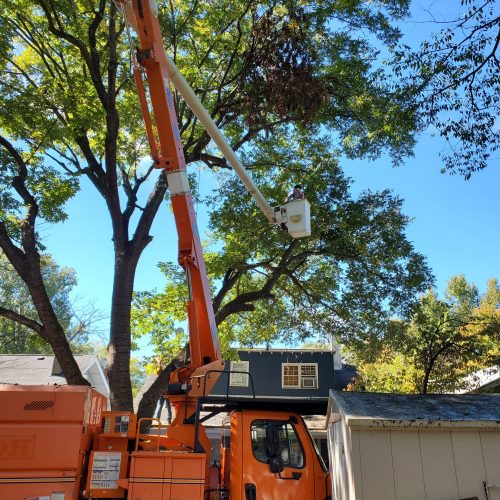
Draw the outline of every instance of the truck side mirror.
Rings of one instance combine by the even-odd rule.
[[[268,458],[267,462],[272,473],[279,473],[284,470],[284,467],[281,458],[279,454],[276,430],[273,426],[270,425],[266,427],[266,445]]]
[[[284,467],[282,462],[279,456],[275,456],[268,459],[268,462],[271,473],[279,473],[283,471]]]

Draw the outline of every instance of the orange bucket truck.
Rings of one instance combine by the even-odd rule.
[[[176,415],[170,425],[164,425],[154,419],[137,419],[132,413],[105,411],[105,400],[89,387],[64,386],[42,387],[4,386],[0,388],[2,413],[0,417],[0,500],[75,500],[79,498],[126,498],[130,500],[206,500],[221,499],[256,500],[327,500],[330,490],[329,475],[300,414],[326,413],[327,401],[293,402],[254,397],[214,396],[210,392],[220,377],[229,377],[221,355],[207,276],[171,89],[173,84],[229,162],[270,222],[287,229],[292,238],[310,235],[310,208],[306,198],[293,199],[278,207],[270,207],[191,88],[165,53],[154,0],[118,0],[116,4],[136,33],[138,49],[134,57],[134,74],[154,167],[165,169],[178,236],[178,261],[186,273],[190,293],[187,303],[190,362],[172,372],[166,395]],[[210,443],[202,423],[210,417],[223,412],[230,415],[229,439],[223,440],[220,463],[212,464]]]

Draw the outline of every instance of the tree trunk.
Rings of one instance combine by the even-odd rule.
[[[171,372],[175,369],[174,362],[170,362],[168,366],[160,372],[157,378],[144,394],[139,404],[137,411],[137,415],[138,419],[143,418],[150,418],[154,417],[154,412],[156,408],[158,401],[165,392],[169,382]]]
[[[430,369],[427,369],[425,372],[423,383],[422,382],[421,394],[427,394],[428,388],[429,379],[430,375]]]
[[[110,327],[110,341],[108,347],[108,362],[107,373],[109,381],[111,406],[113,410],[128,411],[133,411],[132,387],[130,375],[131,328],[130,324],[131,316],[131,306],[135,272],[138,260],[137,256],[130,256],[127,250],[120,249],[115,243],[115,264]]]
[[[160,398],[165,392],[168,386],[171,372],[187,363],[187,359],[189,356],[189,344],[186,344],[181,352],[177,354],[163,370],[159,373],[157,378],[149,388],[144,393],[138,407],[137,414],[138,418],[150,418],[154,416],[154,411]]]
[[[439,356],[439,353],[434,356],[431,356],[428,364],[426,365],[425,370],[424,377],[422,385],[422,389],[421,394],[427,394],[430,377],[430,375],[432,371],[438,356]]]
[[[68,384],[73,385],[89,385],[89,382],[84,378],[74,357],[66,335],[55,314],[44,286],[43,281],[38,282],[40,277],[38,272],[35,272],[32,280],[26,282],[42,326],[40,334],[50,345],[61,368],[64,376]]]

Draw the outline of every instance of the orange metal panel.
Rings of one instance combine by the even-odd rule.
[[[165,484],[165,455],[159,452],[132,452],[129,480],[129,486],[128,499],[139,500],[162,500],[169,497],[170,489],[170,484]]]
[[[192,484],[172,483],[171,488],[170,496],[163,499],[164,500],[176,499],[197,500],[204,500],[204,492],[205,488],[204,484]]]
[[[78,490],[74,482],[70,483],[61,482],[45,483],[28,483],[24,482],[19,484],[1,484],[0,496],[1,500],[22,500],[42,497],[53,498],[59,500],[72,500],[78,498]]]
[[[4,469],[19,470],[45,469],[50,470],[58,469],[69,470],[77,468],[79,457],[78,453],[82,436],[82,425],[74,424],[59,425],[61,424],[38,423],[36,427],[32,424],[8,424],[2,423],[0,427],[0,474]]]
[[[0,417],[0,421],[48,421],[52,422],[59,421],[72,421],[83,422],[90,409],[92,388],[85,386],[28,386],[0,385],[0,406],[2,410]]]
[[[78,497],[85,453],[89,450],[91,442],[98,429],[102,410],[105,406],[105,398],[87,386],[23,386],[1,385],[0,390],[0,406],[3,410],[0,414],[0,499],[23,499],[27,497],[47,496],[67,500],[76,500]],[[65,495],[57,497],[58,491]]]
[[[130,500],[163,500],[169,498],[169,491],[170,485],[165,485],[162,483],[131,483],[129,489],[127,498]],[[165,492],[164,486],[167,487]]]
[[[132,457],[130,475],[130,479],[139,477],[148,478],[163,478],[164,472],[164,466],[165,466],[163,453],[157,452],[133,452]]]
[[[128,438],[134,438],[136,434],[137,418],[135,414],[128,412],[104,411],[102,415],[103,423],[103,431],[101,433],[109,437]]]
[[[167,451],[161,452],[150,452],[138,451],[132,453],[131,466],[129,481],[129,486],[128,500],[172,500],[176,499],[183,500],[203,500],[205,487],[205,467],[206,455],[199,453]]]
[[[205,454],[184,453],[182,454],[173,455],[172,460],[172,477],[175,478],[204,479],[205,475]]]

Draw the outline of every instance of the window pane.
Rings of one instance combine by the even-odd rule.
[[[316,365],[301,365],[301,375],[303,376],[316,377]]]
[[[304,465],[304,460],[303,451],[299,439],[293,426],[290,422],[257,420],[251,423],[251,441],[253,453],[256,459],[267,464],[271,456],[268,449],[266,433],[272,433],[272,439],[278,452],[278,455],[284,467],[302,468]]]
[[[251,440],[253,453],[256,459],[263,462],[267,462],[269,457],[267,452],[266,437],[266,432],[267,422],[263,421],[257,421],[252,423],[251,428]]]
[[[299,386],[299,365],[293,365],[283,364],[283,386],[290,386],[295,387]]]
[[[279,428],[278,432],[280,451],[280,457],[284,466],[287,467],[302,468],[304,462],[302,450],[299,440],[293,427],[290,423],[286,423]]]

